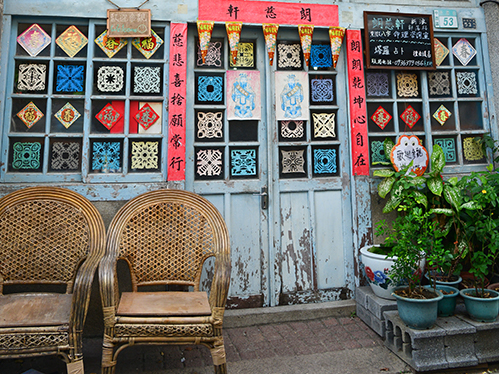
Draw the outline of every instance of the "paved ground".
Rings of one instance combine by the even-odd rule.
[[[253,309],[246,311],[228,311],[228,326],[224,328],[224,333],[229,373],[252,373],[256,374],[273,373],[413,373],[412,369],[384,346],[382,339],[359,319],[352,314],[353,302],[340,308],[335,304],[314,304],[314,306]],[[205,373],[213,373],[212,361],[208,348],[201,346],[138,346],[125,349],[119,356],[116,373],[177,373],[182,374]],[[56,357],[39,357],[34,359],[14,360],[0,360],[0,373],[9,373],[38,372],[45,373],[66,373],[65,364]],[[85,338],[84,343],[85,367],[86,373],[100,373],[101,342],[100,338]],[[489,370],[484,366],[479,368],[457,371],[455,373],[481,373]],[[498,366],[494,367],[488,369],[498,373]],[[253,326],[243,326],[252,321]]]
[[[392,373],[411,372],[410,368],[387,349],[380,338],[358,318],[343,317],[339,318],[332,317],[316,320],[279,323],[255,326],[224,329],[224,335],[228,365],[228,372],[233,373]],[[209,349],[202,346],[137,346],[125,349],[118,358],[117,373],[214,373]],[[0,368],[3,373],[19,373],[32,369],[45,373],[62,373],[66,371],[64,363],[57,358],[39,358],[33,359],[0,361]],[[85,369],[87,373],[100,373],[100,339],[86,339],[85,344]]]

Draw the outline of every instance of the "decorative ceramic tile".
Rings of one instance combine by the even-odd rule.
[[[198,119],[197,128],[197,135],[199,139],[208,138],[223,138],[223,112],[198,112],[197,115]]]
[[[120,165],[121,155],[119,142],[94,142],[92,148],[92,170],[100,170],[105,171],[113,169],[114,170],[120,170],[121,166]]]
[[[440,66],[445,59],[446,57],[449,53],[449,49],[442,43],[440,41],[438,38],[434,38],[434,46],[435,52],[436,66]]]
[[[389,75],[386,73],[376,73],[366,72],[366,88],[368,96],[385,97],[389,97]]]
[[[333,63],[332,58],[332,51],[330,45],[311,45],[311,51],[310,64],[312,67],[325,68],[332,67]]]
[[[278,69],[289,69],[291,68],[298,69],[302,68],[302,61],[300,53],[301,51],[301,44],[278,44]]]
[[[222,152],[219,150],[209,149],[204,150],[199,150],[197,153],[197,174],[200,176],[220,176],[222,172]]]
[[[132,41],[132,45],[135,47],[148,59],[158,50],[163,43],[163,40],[151,29],[151,37],[135,38]]]
[[[257,174],[256,153],[256,149],[250,149],[246,150],[231,150],[231,174],[234,176],[254,176]]]
[[[97,120],[105,126],[108,130],[112,128],[119,120],[122,116],[109,102],[96,116]]]
[[[439,122],[441,126],[443,126],[447,120],[451,117],[452,113],[443,105],[441,105],[435,112],[433,115],[433,119],[434,118]]]
[[[206,102],[223,101],[223,78],[220,76],[198,76],[198,100],[202,102]]]
[[[304,121],[281,121],[281,136],[284,138],[302,138],[304,134]]]
[[[73,57],[87,45],[88,41],[87,37],[79,30],[76,26],[72,25],[62,33],[60,35],[56,40],[56,43],[68,56]]]
[[[336,137],[335,130],[335,113],[313,113],[312,115],[314,130],[314,138],[321,138]]]
[[[142,107],[136,115],[135,118],[139,124],[141,126],[146,130],[156,122],[159,118],[159,116],[153,109],[150,105],[146,103],[146,104],[142,106]]]
[[[434,72],[428,72],[428,78],[429,96],[437,96],[450,95],[452,91],[450,90],[451,86],[450,76],[448,71],[438,71]]]
[[[71,103],[67,102],[54,116],[58,119],[65,128],[69,128],[81,115]]]
[[[107,36],[107,30],[106,30],[98,36],[95,40],[95,42],[108,57],[111,58],[123,48],[128,42],[127,38],[115,38],[111,37],[111,38]]]
[[[254,43],[244,43],[240,42],[238,45],[237,61],[234,65],[231,58],[230,61],[230,67],[234,67],[253,68],[255,64],[254,63]]]
[[[292,150],[288,151],[284,150],[281,150],[282,158],[282,174],[293,173],[305,173],[304,167],[305,163],[304,154],[304,150]]]
[[[383,162],[390,162],[390,160],[386,158],[384,148],[384,142],[382,141],[372,141],[370,142],[371,154],[371,163],[375,165],[376,164]]]
[[[144,93],[159,94],[161,89],[161,67],[146,67],[134,66],[134,93]]]
[[[131,157],[131,169],[158,169],[158,165],[159,157],[158,158],[159,142],[157,141],[135,141],[131,142],[132,146]]]
[[[329,78],[325,79],[311,79],[311,102],[329,102],[333,101],[334,97],[333,90],[333,80]]]
[[[418,85],[417,74],[411,73],[397,73],[397,84],[398,96],[403,97],[418,97]]]
[[[371,115],[371,119],[379,126],[382,131],[388,123],[389,123],[392,118],[392,116],[381,106],[379,106],[372,116]]]
[[[55,142],[52,144],[51,159],[51,170],[74,170],[79,169],[80,165],[80,142]]]
[[[38,55],[42,50],[50,44],[51,40],[50,36],[37,24],[33,24],[26,30],[18,36],[17,41],[26,51],[30,56],[34,57]]]
[[[457,82],[458,94],[463,95],[477,95],[478,91],[476,76],[474,72],[456,72]]]
[[[452,163],[457,161],[456,154],[455,139],[453,138],[443,138],[441,139],[435,139],[434,142],[435,144],[439,145],[442,149],[444,153],[445,157],[445,162],[449,162]]]
[[[33,102],[29,102],[23,109],[17,113],[18,118],[29,128],[30,128],[44,116],[44,115]]]
[[[17,89],[24,91],[41,91],[45,90],[46,86],[46,74],[47,66],[44,64],[20,64],[18,68],[18,78]]]
[[[468,137],[463,139],[463,148],[464,156],[467,161],[477,161],[483,159],[484,157],[485,156],[480,143],[476,141],[474,137]]]
[[[119,66],[100,66],[97,71],[97,87],[100,92],[118,92],[122,91],[124,84],[124,73],[123,69]]]
[[[454,55],[462,64],[464,66],[468,65],[471,60],[473,59],[477,52],[476,52],[475,48],[471,45],[467,39],[462,38],[453,46],[452,51]]]
[[[197,51],[197,66],[208,66],[220,68],[222,65],[222,42],[210,42],[208,48],[207,56],[205,58],[205,63],[203,63],[201,52],[199,45]]]
[[[41,142],[17,142],[13,144],[13,154],[12,169],[40,169],[41,153]]]
[[[58,65],[57,68],[56,91],[59,92],[67,92],[71,93],[76,92],[84,92],[84,65]]]
[[[407,126],[411,129],[418,121],[421,117],[411,106],[408,106],[405,110],[401,115],[400,117]]]
[[[318,174],[332,174],[337,172],[337,166],[336,149],[314,149],[314,172]]]

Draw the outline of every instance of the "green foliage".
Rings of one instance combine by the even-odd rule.
[[[406,278],[412,289],[416,286],[417,280],[414,273],[419,261],[425,258],[429,267],[441,274],[450,277],[461,270],[464,264],[470,265],[470,271],[475,277],[477,295],[481,295],[487,275],[491,273],[498,259],[499,233],[499,176],[493,165],[488,166],[487,171],[469,173],[461,178],[452,177],[445,181],[441,174],[445,164],[445,156],[440,146],[434,145],[432,154],[430,171],[419,177],[410,171],[412,163],[398,172],[388,169],[376,171],[373,175],[385,178],[379,184],[378,189],[379,197],[388,198],[382,212],[387,213],[398,210],[398,216],[393,222],[391,231],[384,220],[377,224],[376,234],[386,236],[385,244],[394,246],[390,256],[396,256],[401,259],[393,269],[394,278]],[[477,139],[483,146],[485,153],[489,152],[498,164],[498,148],[491,137],[484,136]],[[389,159],[394,144],[389,138],[384,141],[384,151]]]

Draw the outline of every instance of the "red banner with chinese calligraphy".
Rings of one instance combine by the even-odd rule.
[[[350,117],[351,129],[351,141],[352,157],[353,175],[369,175],[369,154],[367,130],[365,88],[361,34],[360,30],[347,30],[346,34],[349,96]]]
[[[181,181],[185,180],[185,140],[186,132],[185,128],[186,112],[186,106],[187,44],[187,24],[172,23],[170,30],[170,55],[171,57],[169,67],[169,90],[168,133],[168,144],[167,181]]]
[[[258,24],[273,23],[285,25],[313,24],[316,26],[338,26],[338,6],[330,4],[315,4],[262,1],[240,0],[198,0],[198,18],[210,20],[217,22],[236,21],[247,23],[254,23]]]

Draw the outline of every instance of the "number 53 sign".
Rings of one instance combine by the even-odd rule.
[[[448,9],[442,9],[438,10],[434,10],[434,28],[458,28],[458,19],[456,10]]]

